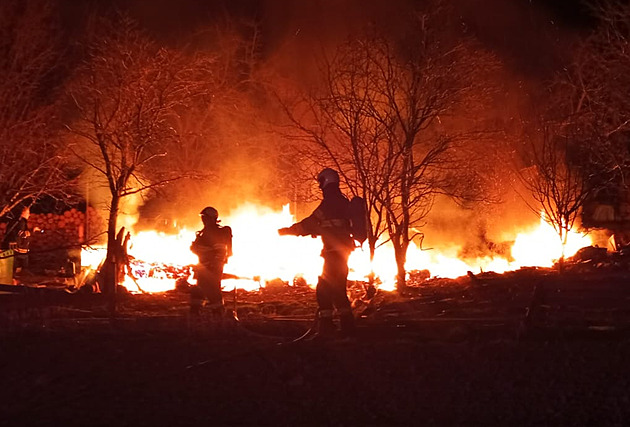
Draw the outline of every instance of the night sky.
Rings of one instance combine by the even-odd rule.
[[[299,38],[301,42],[310,46],[314,43],[333,43],[341,39],[350,31],[359,29],[367,22],[380,22],[393,27],[399,18],[408,15],[409,11],[424,0],[307,0],[303,1],[281,0],[103,0],[92,3],[102,12],[114,9],[126,11],[157,37],[167,42],[175,40],[200,27],[229,16],[250,18],[260,23],[263,33],[263,53],[272,54],[289,38]],[[484,44],[503,58],[507,65],[525,74],[546,74],[549,69],[555,68],[564,48],[564,43],[593,23],[579,0],[451,0],[461,18]],[[70,28],[79,24],[90,3],[64,0],[66,22]]]

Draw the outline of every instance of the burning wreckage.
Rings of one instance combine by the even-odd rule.
[[[254,209],[243,209],[227,220],[234,231],[234,254],[226,264],[224,276],[224,290],[229,291],[236,288],[248,291],[257,291],[273,283],[281,282],[288,286],[298,283],[304,283],[314,287],[321,269],[319,258],[321,239],[300,239],[293,236],[279,237],[275,231],[293,220],[287,205],[282,212],[268,211],[262,214]],[[455,279],[471,272],[482,273],[488,271],[503,273],[526,267],[552,267],[563,251],[552,228],[542,220],[529,230],[517,233],[510,243],[509,250],[493,253],[472,259],[462,259],[460,247],[452,247],[441,250],[427,250],[411,245],[407,255],[407,270],[411,282],[417,284],[433,278]],[[191,267],[197,263],[197,258],[190,250],[190,244],[194,239],[194,231],[182,228],[175,234],[143,230],[124,242],[119,234],[126,274],[118,282],[130,293],[152,293],[184,288],[195,282]],[[396,270],[392,247],[381,246],[371,262],[367,248],[358,248],[351,254],[349,281],[366,282],[374,276],[376,286],[382,291],[394,291]],[[96,272],[104,259],[105,248],[85,247],[81,252],[83,270]],[[591,237],[573,231],[564,250],[566,257],[572,256],[580,249],[592,246]]]
[[[444,321],[477,318],[481,308],[475,307],[473,316],[469,310],[475,302],[502,301],[509,295],[511,308],[503,307],[502,323],[516,311],[516,323],[531,322],[534,315],[540,320],[543,309],[549,311],[550,296],[557,296],[559,287],[579,293],[580,286],[559,286],[561,274],[569,281],[582,283],[582,290],[593,275],[598,283],[625,274],[630,258],[626,247],[605,248],[596,246],[590,236],[575,232],[571,233],[564,251],[566,257],[561,264],[556,262],[562,252],[557,236],[551,227],[541,218],[540,224],[515,234],[503,256],[492,254],[472,259],[460,259],[461,248],[427,251],[412,245],[409,250],[407,264],[410,305],[400,305],[394,292],[396,268],[391,248],[384,246],[378,249],[372,262],[366,249],[358,248],[352,254],[349,263],[348,291],[356,316],[400,323],[419,315]],[[222,285],[236,312],[237,293],[242,306],[239,311],[252,310],[251,302],[255,300],[261,315],[312,317],[313,311],[301,309],[291,313],[271,307],[279,299],[314,300],[314,286],[321,268],[319,239],[300,239],[291,236],[279,237],[276,230],[294,221],[286,205],[281,212],[251,207],[243,208],[227,219],[234,231],[233,242],[234,253],[225,268]],[[157,295],[186,295],[195,283],[193,267],[198,261],[189,246],[194,239],[194,231],[182,228],[176,234],[153,231],[142,231],[132,235],[122,229],[118,236],[119,252],[117,260],[122,266],[118,290],[124,294],[137,294],[135,299]],[[83,247],[81,251],[81,269],[60,280],[39,276],[21,277],[21,286],[3,284],[1,292],[14,295],[53,290],[55,294],[91,294],[98,289],[98,274],[105,258],[105,248]],[[186,303],[185,296],[162,304],[178,305],[183,310]],[[48,292],[46,298],[37,299],[39,305],[46,299],[53,305],[57,300]],[[64,298],[62,304],[68,304],[68,298]]]

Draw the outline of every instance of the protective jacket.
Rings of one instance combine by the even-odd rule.
[[[21,217],[8,227],[6,234],[2,242],[2,249],[12,249],[16,252],[25,254],[29,252],[31,232],[28,228],[28,222],[26,218]]]
[[[351,252],[354,248],[354,241],[351,236],[350,221],[350,203],[337,186],[333,185],[329,185],[323,188],[323,200],[315,210],[307,217],[288,228],[288,233],[296,235],[306,235],[321,236],[323,244],[323,253],[334,251]]]
[[[226,226],[213,225],[205,227],[196,233],[196,237],[191,246],[191,251],[198,256],[200,264],[208,268],[221,267],[226,263],[228,259],[232,254],[232,231],[230,227]]]
[[[355,246],[351,233],[351,217],[350,202],[341,192],[338,186],[333,184],[323,186],[323,200],[310,216],[287,228],[278,230],[280,234],[308,235],[321,236],[323,244],[322,256],[324,260],[323,268],[316,287],[316,296],[318,304],[318,333],[325,335],[332,334],[335,329],[333,318],[334,308],[339,312],[342,334],[354,334],[354,320],[346,289],[347,281],[349,256]]]

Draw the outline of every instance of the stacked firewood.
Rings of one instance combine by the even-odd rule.
[[[73,208],[60,214],[47,213],[43,214],[32,213],[28,221],[29,227],[33,231],[31,245],[31,249],[42,249],[65,248],[87,243],[95,243],[105,230],[105,222],[101,214],[97,210],[92,207],[88,207],[86,221],[86,213]],[[6,223],[0,223],[0,234],[4,235],[7,225]]]

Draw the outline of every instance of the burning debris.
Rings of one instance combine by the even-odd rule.
[[[300,241],[291,236],[279,237],[276,232],[277,228],[290,224],[294,220],[287,206],[279,213],[261,207],[245,206],[226,219],[232,225],[234,236],[234,253],[225,268],[224,290],[236,288],[247,290],[255,290],[278,283],[290,285],[305,284],[314,287],[321,267],[319,255],[321,244],[319,239],[307,239]],[[542,220],[538,226],[516,234],[508,251],[508,243],[493,244],[494,253],[484,252],[484,256],[473,257],[469,249],[452,248],[425,250],[413,245],[409,249],[407,259],[408,276],[412,282],[419,283],[434,278],[457,278],[472,273],[491,272],[501,273],[531,266],[552,267],[563,251],[552,228]],[[128,250],[130,271],[138,283],[126,278],[122,283],[131,292],[139,292],[138,287],[147,292],[160,292],[175,289],[177,284],[195,283],[190,267],[197,262],[195,255],[190,252],[190,245],[194,238],[194,231],[182,227],[176,235],[155,231],[142,231],[130,237]],[[388,291],[395,289],[396,268],[391,247],[384,245],[378,249],[372,262],[366,248],[358,248],[351,254],[349,280],[368,283],[371,276],[377,288]],[[84,267],[97,268],[104,257],[104,248],[84,248],[82,255]],[[571,235],[565,253],[568,257],[574,255],[579,249],[592,246],[590,238],[576,232]],[[261,247],[260,242],[266,242],[265,247]]]
[[[290,236],[279,238],[275,230],[294,221],[288,205],[278,212],[263,206],[246,205],[234,211],[226,220],[234,229],[234,254],[225,267],[224,290],[235,288],[253,291],[278,283],[314,287],[321,269],[320,257],[321,243],[319,239],[300,239]],[[409,247],[406,266],[410,282],[417,285],[436,278],[455,278],[483,272],[503,273],[530,266],[553,267],[563,250],[553,229],[541,218],[539,224],[527,230],[516,232],[499,243],[494,242],[483,229],[478,231],[478,245],[444,247],[425,250],[413,244]],[[154,230],[146,230],[121,236],[125,241],[126,273],[121,282],[128,291],[134,293],[153,293],[185,288],[184,284],[195,285],[191,267],[197,263],[196,256],[190,252],[190,245],[194,238],[194,230],[181,226],[172,233]],[[373,283],[376,288],[387,291],[395,290],[396,267],[392,248],[388,245],[381,245],[370,262],[368,248],[357,248],[349,259],[349,280],[364,283]],[[589,264],[622,262],[626,249],[622,248],[614,255],[603,256],[606,250],[593,247],[590,237],[577,232],[571,232],[565,251],[567,268],[579,263],[583,269],[588,260],[598,260]],[[33,215],[34,224],[43,228],[45,232],[37,235],[34,244],[35,249],[46,248],[58,241],[48,242],[47,238],[57,239],[59,234],[54,227],[62,225],[77,236],[69,243],[76,243],[87,218],[74,210],[57,217],[46,215]],[[80,255],[82,268],[76,267],[75,282],[80,285],[91,281],[105,257],[105,247],[83,247]],[[90,233],[94,233],[103,219],[91,208],[88,215]]]

